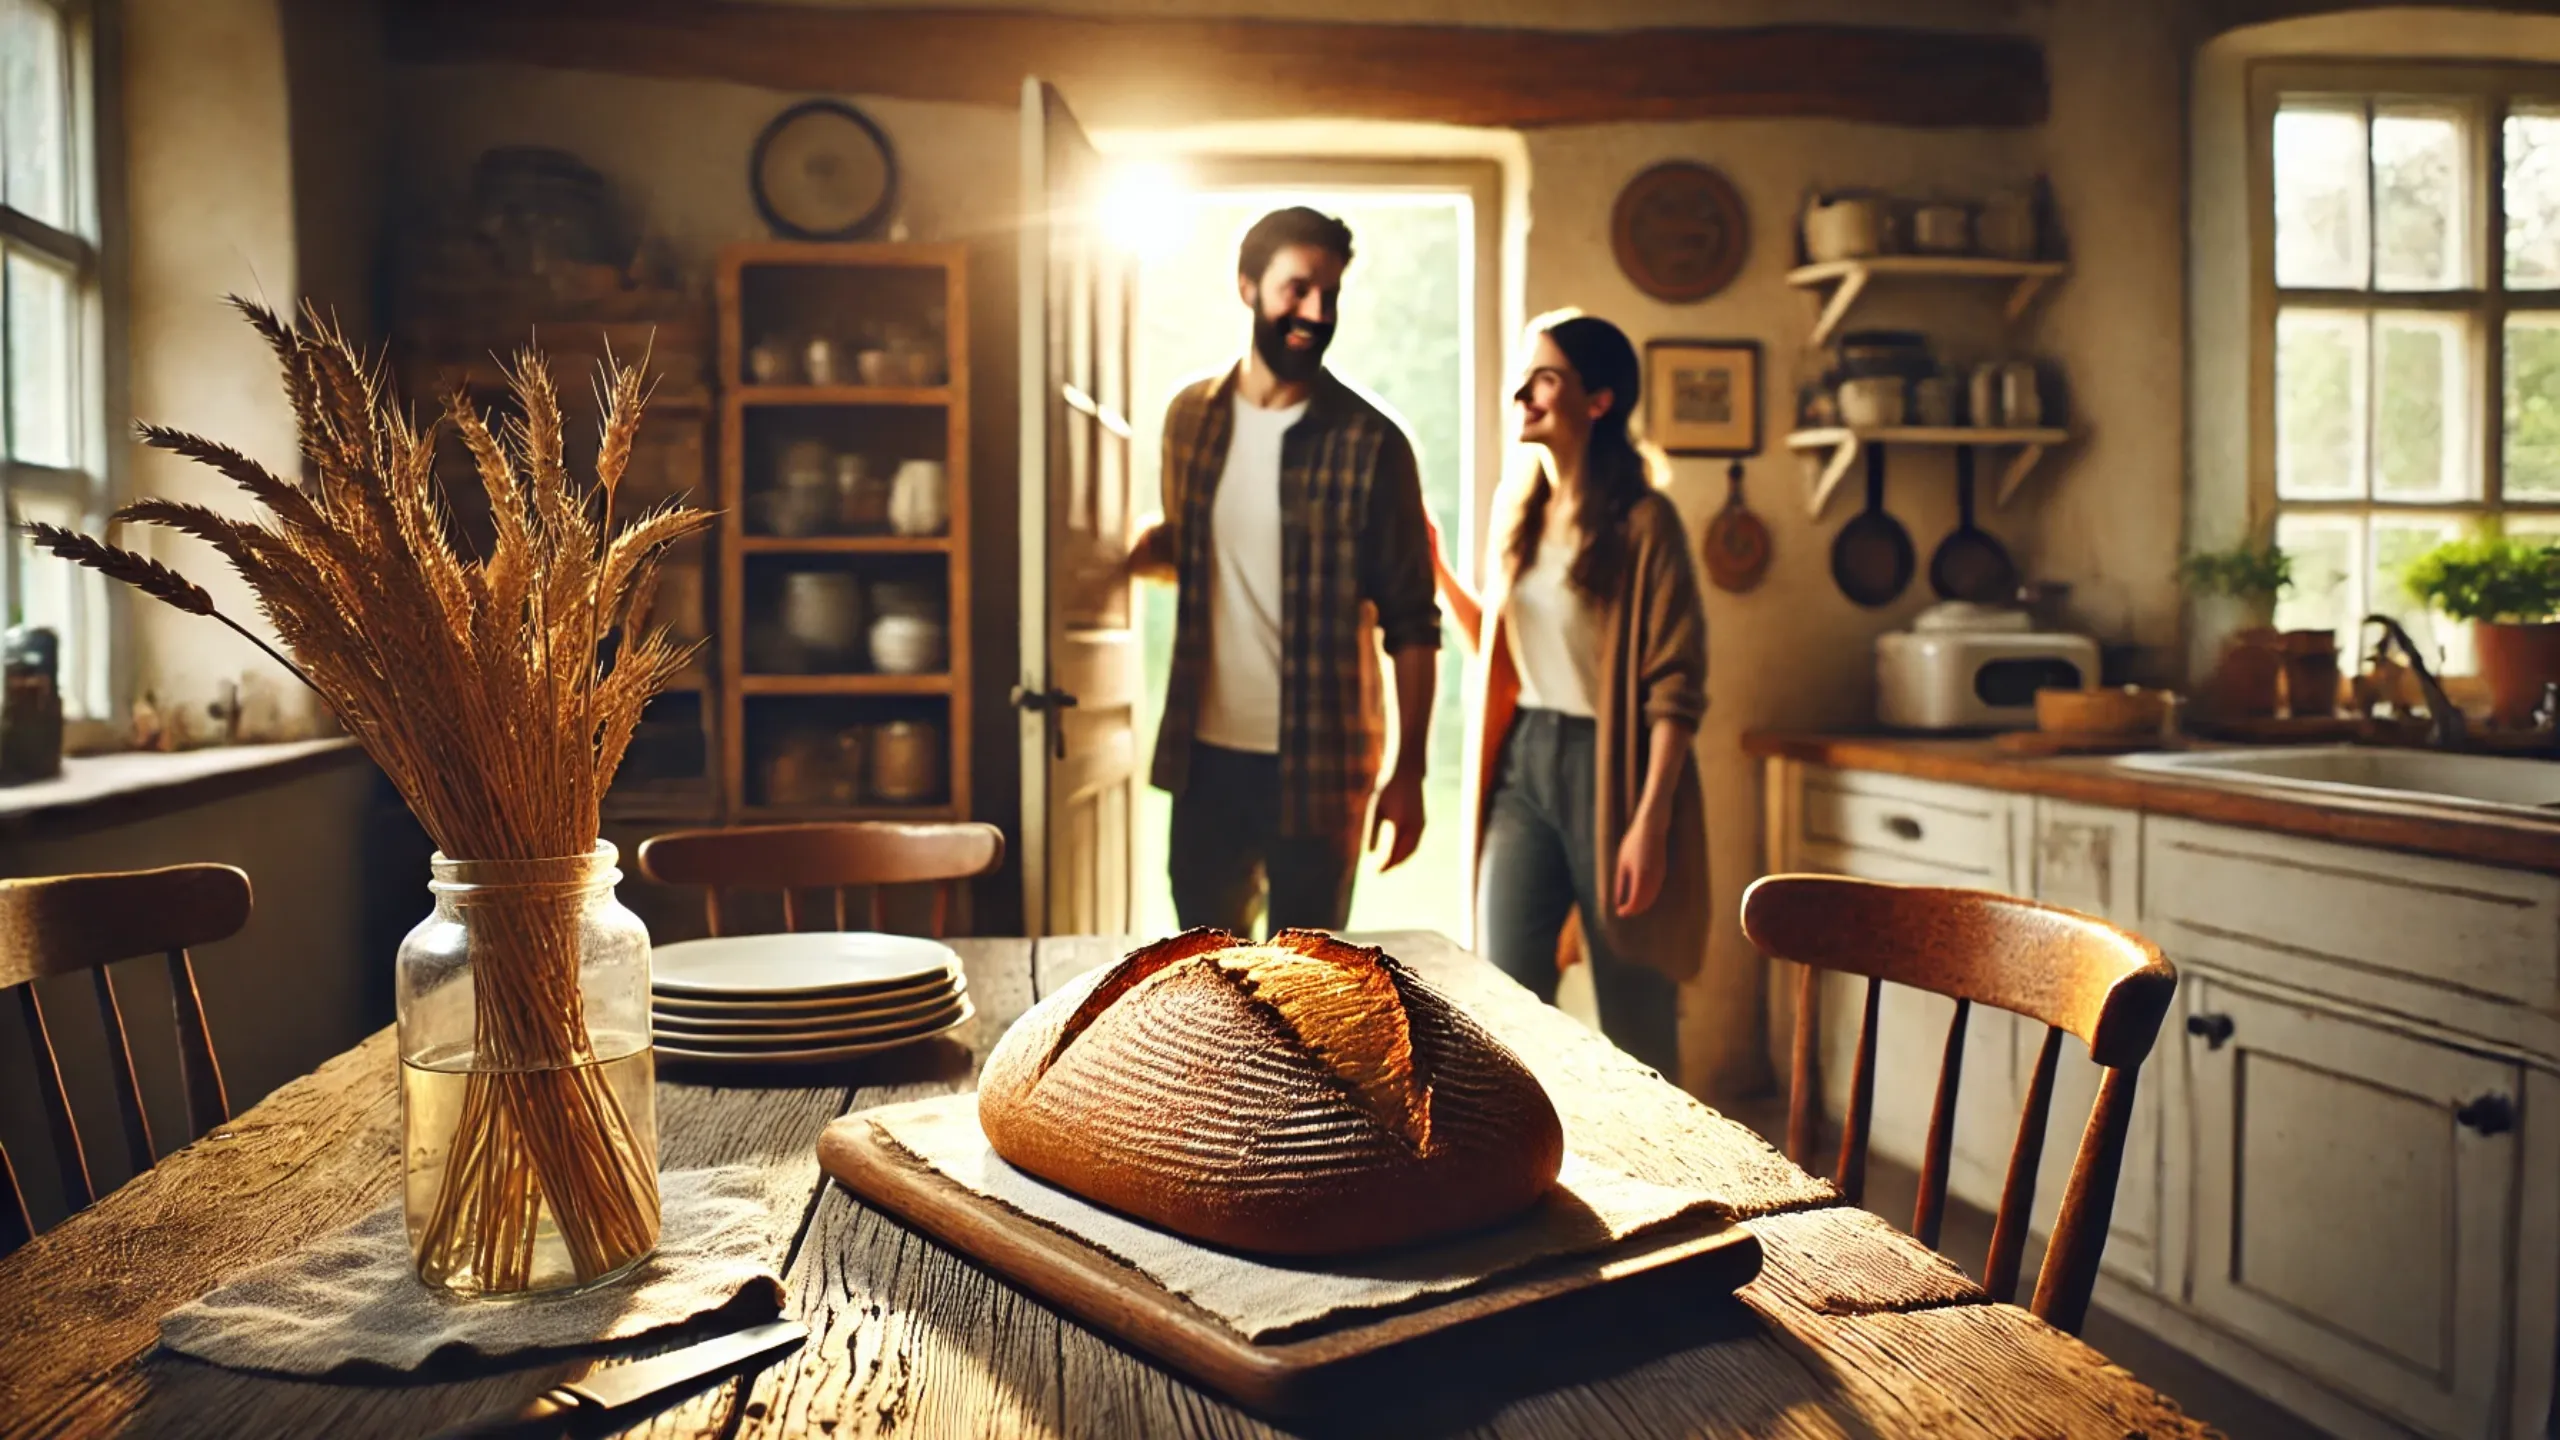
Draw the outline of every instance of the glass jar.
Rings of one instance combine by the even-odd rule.
[[[656,1247],[659,1230],[648,932],[616,896],[618,851],[601,842],[585,856],[522,860],[432,860],[434,911],[405,938],[397,958],[398,1037],[402,1063],[404,1208],[413,1259],[422,1284],[463,1296],[501,1296],[590,1287],[625,1275]]]

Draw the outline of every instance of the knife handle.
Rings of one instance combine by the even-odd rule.
[[[485,1415],[436,1434],[431,1440],[552,1440],[567,1433],[570,1422],[583,1408],[575,1395],[565,1389],[555,1389],[532,1398],[512,1414]]]

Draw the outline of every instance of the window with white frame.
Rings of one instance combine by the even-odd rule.
[[[2482,526],[2560,537],[2560,71],[2542,68],[2470,67],[2398,74],[2287,74],[2264,111],[2269,145],[2261,192],[2272,216],[2271,285],[2261,344],[2272,365],[2272,445],[2260,447],[2280,545],[2295,558],[2295,587],[2278,608],[2285,628],[2335,628],[2350,655],[2364,614],[2393,614],[2455,674],[2471,670],[2470,631],[2431,615],[2399,582],[2401,567],[2442,540]],[[2361,82],[2329,89],[2321,78]]]
[[[0,0],[0,496],[12,516],[96,531],[105,507],[101,339],[103,333],[92,115],[90,11],[84,0]],[[102,582],[60,560],[35,554],[14,536],[4,552],[9,623],[52,628],[58,637],[65,710],[75,718],[103,718],[108,705],[107,608]]]

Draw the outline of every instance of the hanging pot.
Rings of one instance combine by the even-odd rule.
[[[2016,598],[2020,578],[2015,563],[1998,539],[1979,527],[1976,520],[1973,453],[1972,446],[1956,446],[1955,457],[1960,524],[1934,551],[1929,571],[1932,589],[1943,599],[1988,604],[2008,603]]]
[[[1916,567],[1916,551],[1907,529],[1884,509],[1884,446],[1872,443],[1866,447],[1867,507],[1841,528],[1832,548],[1832,574],[1841,592],[1857,604],[1872,609],[1889,604],[1907,588]]]
[[[1729,493],[1726,504],[1708,524],[1703,540],[1704,560],[1712,583],[1725,591],[1739,593],[1751,590],[1763,579],[1771,557],[1771,535],[1764,521],[1748,508],[1743,495],[1744,468],[1738,459],[1728,469]]]

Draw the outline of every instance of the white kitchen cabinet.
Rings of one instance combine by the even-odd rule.
[[[2137,812],[2038,798],[2032,802],[2033,826],[2027,852],[2034,898],[2140,931],[2142,816]],[[2161,1285],[2162,1109],[2176,1074],[2176,1048],[2164,1034],[2141,1073],[2101,1268],[2146,1290]],[[2051,1233],[2103,1071],[2089,1059],[2085,1043],[2066,1037],[2060,1053],[2031,1226],[2040,1237]],[[2021,1019],[2016,1025],[2016,1085],[2022,1099],[2045,1035],[2045,1026]]]
[[[2168,1045],[2184,1049],[2191,1079],[2195,1270],[2189,1304],[2205,1317],[2326,1384],[2429,1434],[2468,1438],[2503,1430],[2502,1374],[2510,1354],[2509,1276],[2518,1264],[2509,1246],[2520,1203],[2543,1211],[2560,1204],[2560,1194],[2519,1194],[2523,1077],[2519,1064],[2414,1037],[2336,1009],[2266,997],[2219,980],[2194,979],[2184,989],[2185,1026]]]
[[[2098,1302],[2342,1437],[2524,1437],[2549,1435],[2560,1341],[2560,875],[1783,760],[1770,766],[1770,867],[2017,892],[2123,924],[2158,943],[2180,970],[2179,1000],[2144,1070],[2103,1264]],[[1875,1149],[1909,1165],[1920,1159],[1949,1003],[1889,988],[1881,1019]],[[1993,1209],[2042,1026],[2008,1022],[2006,1061],[1969,1055],[1951,1189]],[[2036,1229],[2050,1227],[2099,1078],[2080,1044],[2065,1040],[2038,1191]],[[1864,982],[1834,978],[1825,986],[1822,1055],[1827,1109],[1843,1110]]]
[[[1909,883],[1951,885],[2006,891],[2013,888],[2015,802],[2004,794],[1885,775],[1815,769],[1805,775],[1790,868]],[[1873,1154],[1917,1170],[1922,1163],[1953,1001],[1906,987],[1888,984],[1879,1003],[1877,1074],[1869,1142]],[[1978,1207],[1996,1207],[2015,1134],[2018,1100],[2013,1016],[1977,1007],[1968,1020],[1949,1177],[1950,1193]],[[1822,984],[1820,1069],[1826,1114],[1837,1122],[1846,1111],[1867,982],[1861,977],[1829,974]]]

